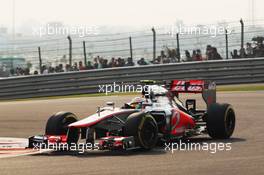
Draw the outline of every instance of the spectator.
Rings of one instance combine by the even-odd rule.
[[[196,50],[193,50],[192,55],[192,60],[195,61],[196,59]]]
[[[30,71],[29,68],[25,68],[24,73],[24,75],[30,75]]]
[[[213,60],[213,49],[211,45],[207,45],[206,50],[206,59],[209,60]]]
[[[264,55],[264,47],[263,40],[264,42],[264,37],[259,36],[257,37],[252,38],[252,41],[254,41],[256,45],[253,49],[253,53],[254,57],[263,57]]]
[[[179,56],[176,49],[171,49],[173,50],[168,49],[168,54],[169,62],[171,63],[180,62]]]
[[[215,47],[212,47],[212,58],[215,60],[221,60],[222,59],[221,55],[220,55]]]
[[[264,55],[264,47],[263,43],[258,43],[255,49],[255,55],[254,53],[255,57],[263,57]]]
[[[246,46],[246,54],[248,58],[249,56],[249,58],[253,57],[253,48],[251,44],[252,43],[247,43]]]
[[[79,61],[79,70],[81,70],[81,71],[86,69],[86,67],[84,66],[82,61]]]
[[[120,56],[117,60],[117,65],[115,66],[119,67],[123,67],[125,64],[125,63],[124,59],[121,59]]]
[[[106,59],[102,59],[102,68],[108,68],[108,60]]]
[[[55,69],[52,67],[48,67],[47,70],[48,68],[48,73],[54,73],[58,71],[59,67],[57,66],[56,65]]]
[[[44,66],[46,65],[42,66],[42,74],[48,74],[48,70],[46,66]]]
[[[109,64],[109,67],[116,67],[117,65],[116,66],[116,61],[114,57],[113,56]]]
[[[154,64],[160,64],[161,60],[161,56],[158,56],[158,57],[154,59],[155,60],[151,62]]]
[[[58,68],[59,66],[58,72],[64,72],[63,67],[62,63],[61,65],[60,63],[59,65]]]
[[[14,69],[10,69],[10,73],[12,76],[16,74],[15,73]]]
[[[147,65],[147,63],[144,58],[141,58],[138,62],[137,61],[138,65]]]
[[[199,49],[196,50],[195,61],[202,61],[202,57],[201,50]]]
[[[99,68],[99,65],[98,60],[99,62],[98,58],[99,56],[96,58],[94,58],[94,68],[97,69]]]
[[[87,63],[87,67],[85,68],[89,69],[87,70],[94,69],[94,67],[91,62],[92,61],[88,61]]]
[[[98,67],[97,65],[98,69],[100,69],[102,68],[103,61],[102,58],[98,57],[97,61],[98,59]]]
[[[79,71],[78,66],[76,61],[73,66],[72,71]]]
[[[68,64],[66,64],[65,69],[66,67],[66,72],[72,71],[72,69],[70,65]]]
[[[164,58],[166,58],[165,52],[162,50],[160,56],[160,63],[163,64],[164,60]]]
[[[240,58],[246,58],[246,52],[245,48],[241,48],[240,51]]]
[[[134,66],[134,63],[131,57],[130,56],[127,60],[127,64],[126,62],[125,66]]]
[[[238,52],[235,48],[232,53],[231,51],[231,55],[233,59],[241,58],[240,57],[238,54]]]
[[[187,50],[185,50],[185,59],[187,62],[192,61],[193,61],[189,51]]]

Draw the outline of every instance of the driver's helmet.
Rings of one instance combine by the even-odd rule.
[[[130,107],[137,109],[141,108],[143,101],[144,103],[144,98],[138,97],[136,97],[129,102]]]
[[[168,92],[168,91],[165,87],[158,85],[150,85],[147,87],[147,91],[144,91],[144,94],[143,94],[146,98],[155,99],[155,97],[160,96],[165,96]]]

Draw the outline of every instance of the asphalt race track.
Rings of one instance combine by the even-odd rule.
[[[55,152],[0,159],[0,174],[5,175],[32,174],[36,175],[43,174],[47,175],[58,174],[64,175],[69,174],[133,174],[193,174],[197,175],[202,174],[223,174],[227,175],[232,174],[240,175],[245,174],[264,174],[264,91],[257,92],[222,92],[218,93],[218,101],[231,103],[235,110],[237,118],[235,132],[232,139],[226,141],[224,140],[213,141],[206,137],[190,140],[193,142],[205,142],[209,143],[214,142],[231,142],[231,151],[218,151],[214,154],[204,150],[198,151],[194,150],[190,151],[165,151],[163,146],[148,152],[136,151],[121,152],[97,151],[91,151],[84,154]],[[0,137],[18,137],[25,138],[29,136],[43,133],[46,121],[51,114],[60,111],[70,111],[75,113],[81,118],[94,112],[97,106],[102,106],[107,101],[114,101],[118,106],[129,100],[131,96],[109,96],[105,97],[90,97],[44,100],[5,102],[0,102]]]

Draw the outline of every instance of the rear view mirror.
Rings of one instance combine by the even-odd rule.
[[[115,104],[114,102],[106,102],[107,107],[108,106],[112,106],[114,110]]]

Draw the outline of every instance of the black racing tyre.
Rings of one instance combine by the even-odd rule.
[[[151,149],[157,144],[158,136],[158,127],[156,122],[154,118],[148,113],[141,112],[137,112],[130,115],[125,122],[124,131],[125,136],[134,136],[136,146],[138,146],[144,149],[148,149],[147,150]]]
[[[47,122],[46,125],[45,135],[67,135],[67,143],[69,144],[73,143],[77,143],[79,139],[79,129],[77,128],[68,128],[68,125],[78,120],[76,116],[72,113],[68,112],[58,112],[50,117]]]
[[[228,139],[232,135],[235,128],[235,114],[234,110],[230,104],[222,104],[217,103],[210,105],[207,114],[206,123],[207,129],[209,136],[215,139]]]

